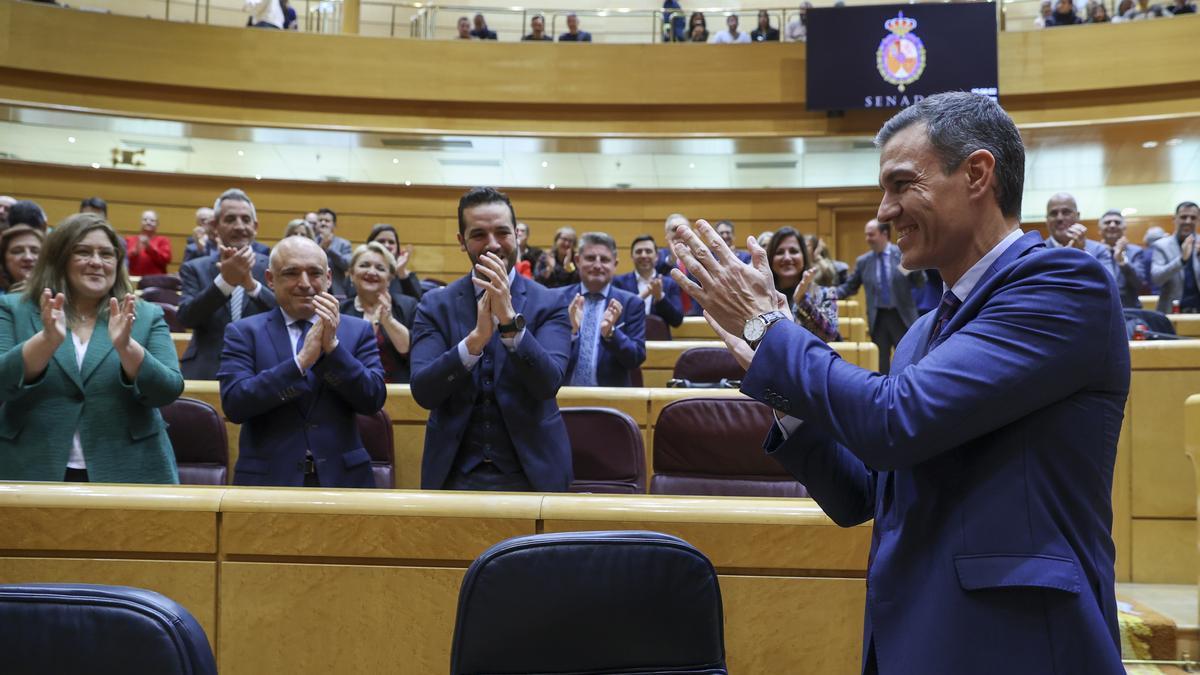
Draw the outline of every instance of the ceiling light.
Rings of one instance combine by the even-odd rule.
[[[405,180],[404,183],[407,186],[411,186],[412,184],[411,180]]]
[[[1174,147],[1179,145],[1182,143],[1182,139],[1178,138],[1172,138],[1165,141],[1165,145]]]
[[[254,176],[256,180],[261,180],[262,178],[263,177],[259,174],[255,174],[255,176]]]
[[[98,169],[100,168],[100,164],[98,163],[92,163],[91,166],[94,169]]]
[[[1158,146],[1158,141],[1147,141],[1141,144],[1144,149],[1152,149]]]
[[[695,169],[695,163],[693,162],[694,163],[689,163],[689,169]]]
[[[556,188],[556,185],[552,183],[548,185],[548,189],[553,190],[557,189]]]
[[[241,150],[237,150],[237,155],[240,157],[244,156],[244,151]]]
[[[72,144],[76,143],[77,138],[73,136],[69,136],[67,140],[69,141],[67,142]]]
[[[1122,217],[1128,217],[1134,215],[1138,212],[1138,209],[1133,207],[1126,207],[1121,210]]]
[[[397,164],[399,163],[399,159],[397,158],[393,158],[392,161],[393,164]]]
[[[546,161],[542,161],[541,163],[541,167],[543,168],[547,168],[548,166],[548,162]]]

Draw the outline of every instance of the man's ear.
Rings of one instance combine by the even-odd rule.
[[[462,233],[460,233],[457,235],[457,239],[460,245],[460,249],[464,252],[468,251],[465,244],[465,240]]]
[[[971,153],[964,161],[965,173],[967,181],[969,195],[976,198],[991,195],[996,161],[994,157],[988,150],[980,149]]]
[[[268,267],[265,271],[265,280],[268,288],[274,291],[275,289],[272,270]]]

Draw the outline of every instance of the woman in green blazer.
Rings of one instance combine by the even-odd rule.
[[[119,237],[107,222],[95,214],[78,214],[65,220],[49,234],[25,291],[5,296],[0,305],[0,442],[0,480],[81,481],[139,483],[179,483],[173,451],[157,408],[173,402],[184,390],[175,348],[160,308],[134,296],[124,263],[125,252]]]

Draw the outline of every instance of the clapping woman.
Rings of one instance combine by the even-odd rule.
[[[385,374],[387,383],[408,383],[410,378],[409,354],[411,345],[411,333],[418,303],[414,298],[395,292],[390,287],[396,268],[396,263],[390,252],[379,242],[373,242],[357,247],[350,261],[350,276],[355,292],[354,296],[344,301],[340,308],[342,314],[362,318],[370,322],[374,329]]]
[[[60,223],[48,236],[24,291],[0,303],[0,452],[0,480],[125,482],[129,483],[179,483],[172,447],[158,408],[175,400],[184,389],[174,346],[159,306],[136,299],[126,271],[122,242],[110,225],[97,214],[77,214]]]

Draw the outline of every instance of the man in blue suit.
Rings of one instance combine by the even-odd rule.
[[[1049,248],[1072,247],[1086,252],[1099,259],[1104,253],[1104,246],[1099,242],[1087,238],[1087,227],[1079,222],[1080,214],[1075,197],[1069,193],[1061,192],[1054,195],[1048,200],[1046,208],[1046,218],[1047,234],[1044,245]]]
[[[1138,264],[1144,253],[1140,246],[1130,243],[1126,237],[1127,224],[1120,210],[1110,209],[1099,218],[1099,228],[1102,239],[1097,258],[1113,278],[1117,286],[1123,308],[1142,309],[1139,296],[1149,288]]]
[[[635,238],[631,246],[631,255],[635,268],[633,272],[616,276],[612,282],[615,287],[637,295],[643,300],[647,317],[651,314],[658,315],[669,327],[679,327],[683,320],[681,293],[679,286],[669,275],[665,276],[658,273],[655,268],[657,247],[652,235],[642,235]]]
[[[627,387],[632,385],[632,373],[645,359],[645,302],[637,295],[616,287],[612,282],[617,262],[616,244],[612,237],[604,233],[593,232],[584,234],[580,239],[579,268],[581,281],[579,286],[564,288],[570,303],[568,308],[572,329],[571,357],[567,381],[572,386],[594,386]]]
[[[182,374],[187,379],[211,380],[216,378],[223,346],[223,338],[227,324],[242,318],[268,311],[276,307],[275,294],[264,285],[268,256],[255,252],[253,245],[258,226],[255,207],[248,196],[241,190],[231,188],[218,197],[214,206],[217,234],[220,240],[216,253],[194,258],[180,267],[181,301],[178,311],[178,320],[192,331],[191,339],[180,361]]]
[[[277,294],[278,308],[231,323],[226,329],[219,378],[222,407],[229,420],[241,424],[239,453],[233,483],[240,485],[351,487],[375,488],[370,458],[359,434],[356,414],[371,415],[382,409],[387,393],[375,335],[368,321],[340,314],[337,299],[327,292],[332,279],[324,250],[314,242],[302,237],[288,237],[274,248],[267,280]]]
[[[970,93],[948,93],[927,98],[894,116],[880,131],[880,220],[893,224],[907,269],[937,268],[947,287],[938,310],[919,319],[900,342],[891,375],[872,373],[842,361],[827,345],[788,319],[786,300],[774,293],[764,253],[753,244],[754,266],[731,261],[714,231],[703,222],[676,250],[700,282],[695,292],[732,352],[748,369],[741,391],[777,410],[765,448],[802,482],[828,515],[843,527],[874,520],[867,576],[863,672],[887,675],[1053,673],[1122,674],[1115,602],[1111,492],[1117,442],[1129,385],[1129,352],[1116,288],[1096,259],[1072,248],[1047,248],[1037,233],[1022,235],[1019,225],[1025,154],[1017,128],[996,102]]]
[[[471,273],[422,298],[414,324],[411,352],[411,391],[418,404],[430,411],[422,463],[421,488],[434,489],[565,492],[572,481],[572,458],[566,429],[555,398],[563,383],[570,352],[570,328],[562,294],[516,274],[517,250],[514,209],[507,196],[490,187],[470,189],[460,200],[458,208],[459,242],[473,264]]]

